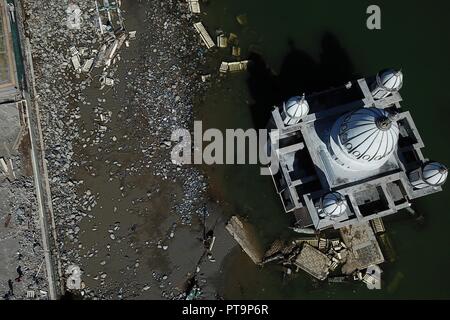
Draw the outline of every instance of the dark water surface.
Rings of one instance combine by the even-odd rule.
[[[257,63],[245,74],[229,75],[214,84],[205,100],[196,105],[197,119],[203,120],[204,127],[227,128],[239,128],[262,127],[266,120],[268,108],[291,95],[324,89],[331,85],[342,84],[359,76],[371,75],[386,67],[402,68],[405,81],[402,91],[404,109],[410,111],[426,145],[424,156],[450,165],[450,154],[448,150],[449,127],[447,123],[449,114],[449,91],[450,51],[448,15],[450,3],[442,1],[427,2],[405,1],[378,2],[382,11],[382,30],[372,32],[366,28],[366,7],[372,3],[365,1],[286,0],[282,1],[239,0],[211,0],[203,9],[201,19],[212,35],[217,28],[238,34],[243,58],[250,57]],[[449,189],[448,184],[442,193],[429,196],[416,202],[417,208],[426,217],[422,224],[403,213],[384,222],[397,254],[396,262],[383,264],[383,290],[370,291],[362,283],[348,284],[317,284],[302,272],[296,278],[283,280],[282,272],[275,265],[259,269],[238,249],[227,260],[224,287],[225,298],[273,298],[277,299],[334,298],[450,298],[450,281],[446,274],[450,267],[450,253],[448,249],[450,242],[450,214],[447,208]],[[285,214],[269,177],[260,176],[257,166],[215,166],[206,168],[216,197],[222,199],[228,214],[241,214],[257,226],[260,238],[267,247],[274,239],[292,236],[288,228],[291,217]],[[221,58],[232,60],[227,48],[212,57],[218,70]],[[246,14],[249,23],[245,26],[239,25],[235,17],[239,14]]]

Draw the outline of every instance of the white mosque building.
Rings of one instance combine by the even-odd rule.
[[[413,199],[440,191],[449,171],[444,165],[424,157],[421,150],[424,145],[409,112],[401,109],[400,103],[402,99],[399,93],[403,83],[403,73],[389,68],[372,77],[358,80],[341,87],[315,94],[292,97],[272,112],[271,125],[277,129],[270,133],[270,145],[280,165],[278,171],[273,173],[273,180],[286,212],[293,212],[300,227],[321,230],[332,227],[336,229],[360,222],[365,222],[398,212],[399,210],[409,206]]]

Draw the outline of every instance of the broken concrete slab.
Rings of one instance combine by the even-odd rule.
[[[86,60],[82,68],[82,70],[85,74],[86,73],[90,72],[93,66],[94,60],[94,58],[93,58]]]
[[[102,75],[100,78],[100,82],[102,86],[113,86],[114,84],[114,79],[111,78],[105,75]]]
[[[225,34],[221,34],[217,36],[217,46],[220,48],[226,48],[228,45],[228,39]]]
[[[207,75],[201,75],[201,78],[202,82],[205,82],[211,78],[211,75],[209,74],[205,74]]]
[[[240,218],[234,215],[229,221],[226,226],[226,230],[231,234],[241,247],[244,251],[251,259],[255,264],[259,264],[262,260],[263,255],[263,251],[256,237],[255,231],[252,225],[244,221]]]
[[[222,62],[220,66],[219,71],[221,73],[227,73],[229,68],[228,65],[228,63],[226,62]]]
[[[237,22],[241,25],[243,25],[241,26],[247,25],[248,21],[248,18],[246,14],[239,14],[241,15],[237,15],[236,18]]]
[[[236,46],[233,46],[232,49],[232,56],[236,57],[240,57],[241,53],[241,48]]]
[[[313,248],[310,244],[305,243],[302,249],[296,259],[294,263],[296,266],[308,273],[314,277],[320,280],[325,280],[329,273],[329,268],[331,264],[331,260],[323,253],[317,249]]]
[[[228,63],[229,71],[232,72],[236,72],[243,71],[247,70],[247,68],[249,61],[247,60],[243,60],[245,61],[234,62]]]

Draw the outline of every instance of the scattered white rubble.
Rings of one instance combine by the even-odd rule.
[[[81,275],[82,273],[80,267],[76,265],[71,265],[66,269],[65,273],[67,277],[66,284],[67,289],[72,290],[80,290],[82,285],[81,284]]]

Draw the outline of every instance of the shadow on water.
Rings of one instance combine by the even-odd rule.
[[[354,70],[353,64],[346,50],[341,45],[336,36],[330,32],[326,32],[322,37],[321,42],[321,52],[318,59],[315,59],[305,51],[297,47],[293,40],[288,40],[289,50],[283,60],[279,75],[276,75],[267,65],[262,56],[254,52],[250,53],[249,58],[252,62],[249,66],[249,78],[247,82],[250,93],[255,103],[250,106],[254,124],[256,128],[265,128],[273,106],[278,104],[295,95],[300,95],[304,93],[309,94],[345,84],[345,83],[358,77]]]

